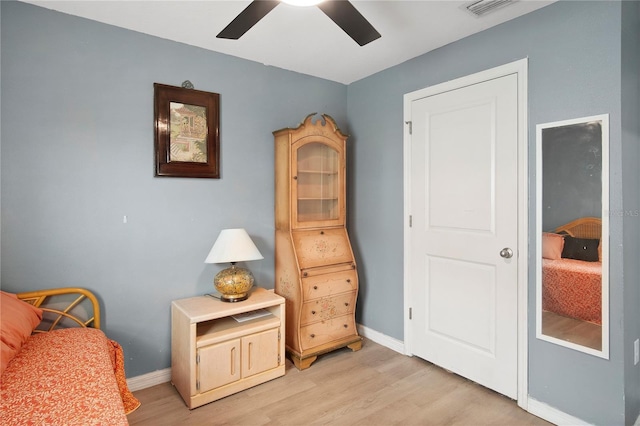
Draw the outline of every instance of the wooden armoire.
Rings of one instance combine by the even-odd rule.
[[[346,228],[346,137],[338,128],[334,120],[327,114],[313,122],[311,113],[297,128],[286,128],[274,132],[275,144],[275,292],[286,299],[286,349],[295,365],[300,370],[310,367],[319,355],[347,346],[355,351],[362,347],[362,339],[358,334],[355,321],[355,308],[358,291],[358,278],[355,261]]]

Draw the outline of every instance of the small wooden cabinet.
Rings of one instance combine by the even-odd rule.
[[[354,350],[361,349],[362,339],[357,332],[355,320],[355,308],[358,290],[358,279],[355,261],[346,228],[346,136],[341,133],[333,119],[327,115],[313,123],[311,114],[297,128],[275,131],[275,210],[276,232],[275,240],[276,280],[275,291],[286,299],[287,318],[286,325],[286,348],[298,370],[308,368],[318,355],[346,346]]]
[[[248,299],[241,302],[229,303],[207,296],[202,296],[179,300],[172,302],[172,354],[172,382],[190,409],[216,400],[285,374],[284,343],[285,311],[285,300],[273,292],[260,288],[254,288]],[[242,314],[259,310],[263,316],[243,321]]]

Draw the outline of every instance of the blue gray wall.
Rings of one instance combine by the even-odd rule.
[[[360,310],[360,321],[367,326],[398,339],[403,340],[403,192],[403,94],[524,58],[529,58],[529,167],[530,199],[535,200],[535,124],[606,113],[610,114],[611,162],[611,209],[623,209],[621,165],[621,29],[622,11],[620,2],[560,2],[401,64],[349,85],[348,90],[348,118],[352,136],[351,172],[355,174],[351,199],[350,229],[361,261],[362,293],[365,301]],[[629,326],[630,335],[623,336],[623,323],[640,322],[640,314],[636,307],[623,310],[623,283],[637,288],[628,292],[637,296],[639,275],[636,267],[629,266],[630,276],[623,275],[623,220],[611,219],[611,359],[605,360],[535,339],[535,261],[532,254],[529,261],[529,389],[531,397],[594,424],[615,424],[632,423],[638,414],[637,395],[625,418],[625,373],[637,377],[638,369],[627,362],[629,341],[637,336],[637,326]],[[530,226],[530,254],[535,253],[535,204],[529,204]],[[624,178],[636,183],[640,171],[629,161]],[[637,393],[640,384],[636,378],[628,383],[627,394]],[[628,241],[636,250],[627,254],[628,258],[637,257],[637,227],[634,242]],[[637,150],[637,136],[626,143],[631,151]],[[638,73],[637,63],[629,65],[629,70]],[[629,198],[637,204],[637,193]]]
[[[170,301],[211,291],[213,277],[224,265],[207,265],[203,263],[221,228],[245,227],[265,259],[248,264],[260,287],[273,288],[274,270],[274,154],[272,130],[298,125],[309,112],[329,112],[346,133],[346,86],[86,20],[22,3],[2,1],[1,101],[2,173],[2,288],[11,291],[66,286],[84,286],[98,293],[103,307],[106,333],[124,346],[128,377],[170,367]],[[154,178],[153,143],[153,82],[179,86],[187,78],[199,89],[221,94],[221,179]]]
[[[640,320],[638,312],[640,305],[640,164],[640,2],[623,2],[622,9],[622,145],[623,217],[624,235],[623,239],[624,255],[624,274],[625,278],[624,289],[624,330],[625,378],[626,418],[630,423],[640,413],[640,366],[633,363],[633,340],[640,338]]]
[[[273,130],[297,124],[309,112],[328,112],[351,137],[348,146],[349,226],[362,284],[357,315],[358,323],[402,341],[403,337],[403,224],[402,99],[406,93],[526,57],[529,61],[529,119],[530,191],[534,194],[535,124],[609,112],[611,116],[611,209],[638,209],[638,79],[638,32],[637,5],[615,2],[561,2],[346,86],[60,14],[26,4],[1,1],[1,114],[2,288],[11,291],[70,285],[87,286],[101,296],[107,334],[124,345],[129,377],[169,367],[169,301],[206,292],[219,268],[202,262],[221,228],[244,226],[266,258],[250,264],[260,286],[273,288]],[[531,257],[530,298],[529,384],[531,397],[595,424],[633,423],[640,409],[640,369],[633,365],[630,347],[640,332],[638,218],[622,217],[611,221],[611,360],[603,360],[537,340],[534,331],[534,261]],[[177,85],[188,78],[198,89],[221,93],[221,180],[153,178],[153,82]],[[534,205],[530,205],[530,253],[534,253]],[[636,19],[626,15],[635,9]]]

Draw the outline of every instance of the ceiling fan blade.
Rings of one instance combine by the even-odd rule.
[[[237,40],[265,16],[281,2],[278,0],[254,0],[229,24],[215,37],[219,38],[232,39]]]
[[[341,28],[355,41],[361,46],[363,46],[381,37],[379,33],[349,1],[343,0],[332,0],[323,2],[317,5],[321,10]]]

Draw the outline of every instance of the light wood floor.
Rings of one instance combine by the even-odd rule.
[[[362,350],[354,352],[346,348],[321,356],[307,370],[299,371],[287,360],[287,368],[285,376],[190,411],[170,382],[135,392],[142,403],[140,408],[128,416],[131,425],[306,425],[315,424],[348,425],[547,425],[550,424],[520,409],[514,401],[415,357],[408,357],[365,339]]]
[[[572,318],[565,317],[548,311],[542,311],[542,334],[553,337],[597,350],[602,350],[602,326],[597,324],[592,323]]]

